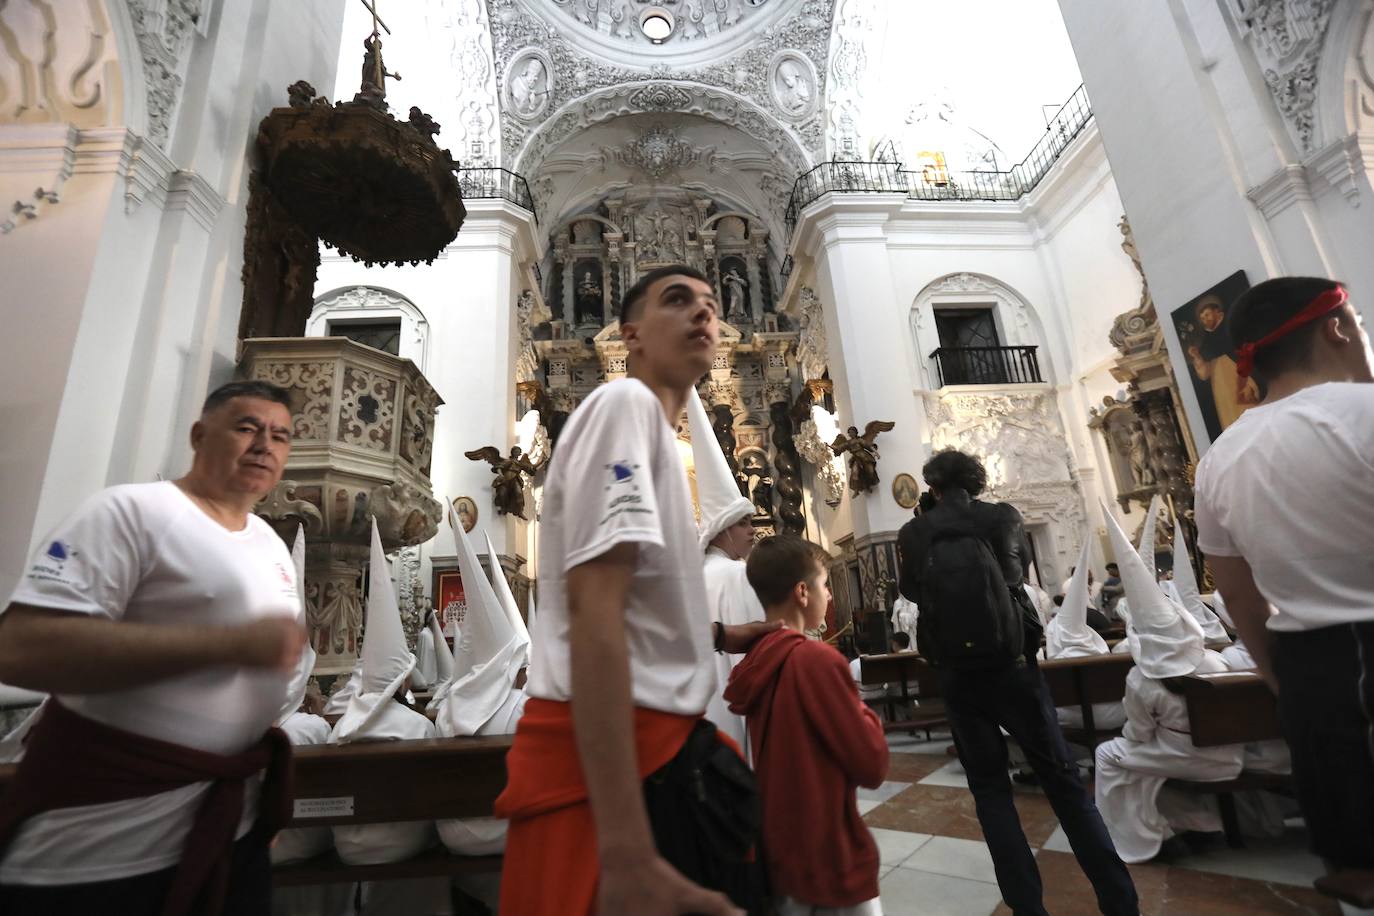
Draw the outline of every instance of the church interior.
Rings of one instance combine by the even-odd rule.
[[[192,460],[187,434],[210,390],[234,379],[269,381],[291,393],[292,447],[283,477],[255,510],[288,543],[303,530],[305,611],[314,657],[309,689],[329,698],[361,663],[378,534],[407,643],[444,657],[473,605],[495,600],[535,633],[545,476],[569,419],[588,396],[631,372],[618,318],[621,298],[649,270],[683,263],[707,276],[719,300],[720,339],[697,392],[756,535],[798,534],[825,549],[834,604],[815,636],[853,657],[895,658],[900,613],[898,531],[919,510],[924,462],[951,447],[983,459],[988,498],[1020,509],[1031,553],[1029,582],[1047,605],[1085,564],[1098,584],[1123,557],[1112,530],[1150,539],[1159,571],[1213,591],[1193,515],[1197,463],[1259,396],[1239,378],[1223,322],[1243,291],[1281,274],[1339,278],[1368,318],[1374,261],[1374,0],[1195,0],[1112,4],[1083,0],[311,0],[12,0],[0,3],[0,258],[5,282],[3,501],[0,584],[9,595],[46,534],[101,487],[177,478]],[[900,661],[873,665],[860,685],[884,720],[892,764],[880,788],[858,790],[858,806],[880,849],[882,913],[1009,914],[937,696]],[[1269,818],[1250,810],[1243,773],[1232,790],[1197,789],[1226,823],[1210,843],[1131,866],[1143,913],[1337,913],[1350,904],[1315,884],[1325,873],[1281,776],[1255,782]],[[503,764],[493,738],[439,740],[478,742],[442,757],[301,758],[297,781],[311,786],[317,826],[371,806],[396,821],[429,816],[418,799],[387,799],[383,786],[449,780],[449,817],[488,815]],[[278,891],[457,875],[468,912],[493,912],[493,855],[462,857],[435,846],[402,865],[279,865]],[[1097,911],[1051,803],[1033,783],[1016,785],[1015,803],[1054,914]],[[1221,715],[1249,741],[1277,737],[1268,695]],[[8,732],[42,700],[20,690],[0,711]],[[685,413],[676,441],[695,496],[699,479]],[[1064,677],[1058,705],[1090,707],[1081,681]],[[1098,734],[1089,715],[1079,761],[1089,780]],[[319,909],[304,895],[279,912],[353,912]]]

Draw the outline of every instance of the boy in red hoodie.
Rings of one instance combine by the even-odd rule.
[[[781,621],[784,627],[758,640],[732,672],[724,695],[733,713],[746,716],[763,804],[763,850],[782,916],[881,916],[879,897],[879,850],[857,809],[856,787],[878,788],[887,773],[889,753],[880,719],[861,702],[843,655],[825,643],[805,638],[803,631],[820,627],[831,601],[825,553],[818,545],[794,536],[774,536],[758,542],[749,558],[745,572],[770,621]]]

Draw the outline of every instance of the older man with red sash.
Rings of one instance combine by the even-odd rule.
[[[274,725],[304,643],[295,566],[286,545],[251,509],[278,482],[290,450],[291,422],[288,392],[265,382],[237,382],[212,392],[190,434],[194,458],[190,473],[176,481],[117,486],[95,494],[41,543],[0,621],[0,680],[53,694],[29,735],[16,777],[0,802],[0,911],[13,916],[42,913],[247,914],[271,911],[268,843],[287,815],[289,742]]]

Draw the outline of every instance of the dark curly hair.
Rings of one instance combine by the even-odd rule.
[[[937,453],[928,460],[922,470],[923,478],[931,488],[942,493],[952,489],[961,489],[967,492],[970,497],[977,497],[987,486],[987,474],[980,460],[973,456],[954,449],[948,449]]]

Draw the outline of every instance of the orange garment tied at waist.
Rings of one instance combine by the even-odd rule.
[[[510,819],[503,870],[500,911],[503,916],[574,916],[593,912],[599,871],[595,826],[578,754],[569,703],[532,698],[527,703],[507,758],[508,784],[495,803],[495,816]],[[679,752],[699,718],[634,707],[634,730],[638,773],[641,780],[665,765]]]

